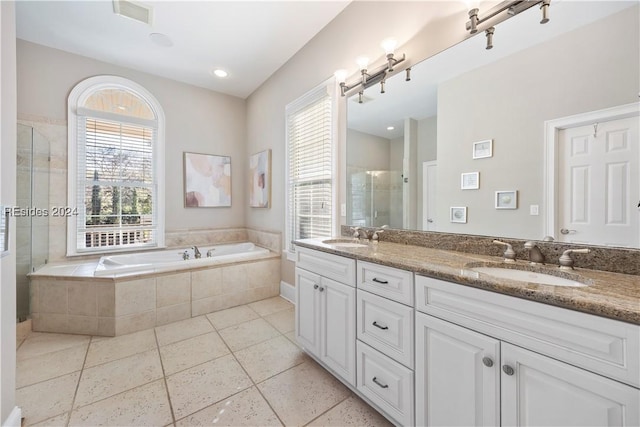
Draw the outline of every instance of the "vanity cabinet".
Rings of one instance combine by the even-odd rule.
[[[305,260],[296,266],[295,275],[296,281],[295,332],[297,340],[307,352],[314,356],[334,373],[353,387],[356,383],[356,374],[355,321],[356,315],[355,260],[310,250],[299,248],[297,254]],[[327,277],[328,273],[332,278]]]
[[[416,331],[416,424],[428,426],[459,425],[491,425],[579,426],[638,425],[640,421],[640,391],[637,387],[638,378],[640,327],[633,325],[424,277],[416,277],[416,286]]]

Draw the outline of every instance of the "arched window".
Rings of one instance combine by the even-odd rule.
[[[164,114],[158,102],[147,90],[130,80],[113,76],[97,76],[82,81],[71,92],[68,99],[68,187],[67,254],[71,255],[164,246]]]

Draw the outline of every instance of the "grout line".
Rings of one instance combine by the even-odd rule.
[[[167,379],[164,366],[161,355],[160,348],[157,335],[155,328],[154,329],[154,335],[156,342],[157,349],[162,371],[162,378],[164,383],[170,410],[173,424],[175,427],[176,419],[171,398],[168,387]]]
[[[312,423],[338,406],[343,403],[347,400],[354,396],[354,395],[351,391],[348,396],[334,405],[329,408],[325,411],[305,424],[304,425],[304,426],[308,426]]]
[[[75,402],[77,397],[79,386],[83,376],[86,363],[88,356],[89,349],[93,340],[93,336],[91,336],[87,345],[87,350],[86,348],[85,356],[78,380],[76,386],[73,397],[66,424],[64,425],[68,426],[70,422],[72,414],[74,410]]]

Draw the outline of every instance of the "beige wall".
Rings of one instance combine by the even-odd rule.
[[[349,129],[347,132],[347,137],[350,142],[347,148],[347,158],[351,160],[347,167],[365,168],[368,170],[386,170],[390,168],[390,160],[389,155],[390,151],[390,140],[385,138]]]
[[[433,116],[418,121],[418,143],[417,156],[413,166],[416,168],[417,174],[417,229],[423,229],[423,198],[425,190],[423,184],[423,162],[436,160],[437,136],[437,117]]]
[[[14,205],[16,198],[16,137],[17,133],[16,116],[16,90],[15,3],[10,1],[1,1],[0,6],[0,163],[1,168],[0,187],[0,205]],[[15,406],[16,329],[16,264],[15,219],[10,219],[10,254],[0,259],[0,424],[4,425]],[[13,420],[18,426],[20,420]]]
[[[379,65],[382,52],[379,45],[384,38],[395,35],[401,46],[398,50],[407,54],[409,64],[415,63],[448,47],[467,37],[464,27],[466,13],[464,4],[460,3],[460,12],[425,26],[437,7],[439,2],[383,1],[375,2],[359,1],[353,2],[302,49],[247,99],[247,145],[249,154],[269,148],[273,149],[273,209],[247,209],[246,220],[247,226],[284,232],[285,216],[284,170],[285,166],[285,139],[284,110],[286,105],[332,76],[336,69],[346,68],[355,71],[355,57],[367,53]],[[289,265],[283,265],[282,274],[284,281],[294,284],[293,268]],[[345,177],[336,176],[341,186],[339,203],[345,203]],[[341,141],[346,137],[345,116],[340,121]],[[344,105],[346,98],[341,98],[340,114],[344,114]],[[345,167],[343,157],[339,161],[343,172]],[[344,157],[344,145],[340,152]],[[290,263],[284,258],[283,264]]]
[[[438,94],[438,143],[437,152],[438,168],[437,221],[439,231],[539,239],[544,236],[544,121],[637,101],[640,88],[639,6],[615,15],[466,74],[442,84]],[[495,210],[494,198],[496,190],[514,190],[518,192],[518,210]],[[471,160],[471,142],[493,138],[493,158]],[[460,173],[480,171],[480,190],[460,190]],[[453,224],[449,222],[449,206],[468,206],[468,224]],[[539,205],[540,216],[530,216],[528,207],[533,204]],[[460,126],[460,122],[473,125]]]
[[[163,107],[166,119],[165,161],[165,200],[166,230],[243,227],[246,204],[245,178],[247,166],[247,153],[245,141],[245,100],[160,77],[155,76],[24,41],[18,39],[18,117],[23,122],[36,128],[50,140],[52,156],[51,169],[51,204],[66,205],[66,126],[67,98],[70,91],[77,83],[91,76],[106,74],[118,75],[132,80],[149,90]],[[232,156],[232,206],[228,208],[183,208],[183,151]],[[65,219],[58,218],[51,221],[51,259],[55,260],[64,255],[65,243]]]

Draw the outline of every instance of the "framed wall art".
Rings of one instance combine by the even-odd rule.
[[[249,203],[250,207],[263,208],[270,208],[271,190],[271,148],[261,152],[251,155],[249,159]]]
[[[184,207],[231,207],[231,157],[225,156],[184,152]]]
[[[466,223],[467,221],[467,207],[450,207],[450,222],[455,223]]]
[[[472,172],[468,173],[461,173],[461,190],[470,190],[479,189],[479,172]]]
[[[509,190],[505,191],[496,191],[495,196],[495,209],[517,209],[517,191],[513,190]]]
[[[479,141],[473,143],[473,159],[477,159],[486,158],[492,157],[493,139]]]

